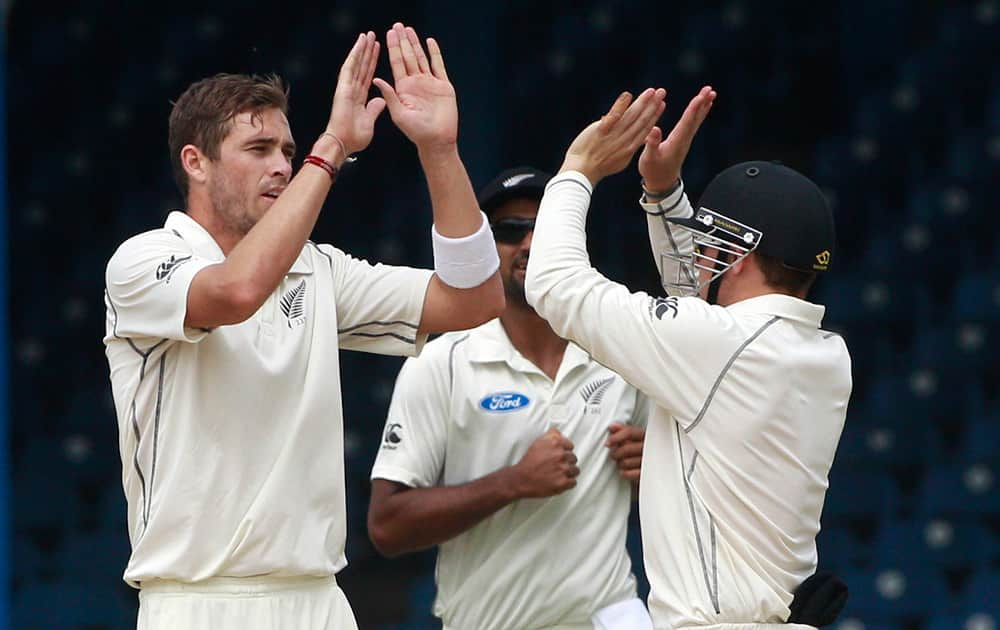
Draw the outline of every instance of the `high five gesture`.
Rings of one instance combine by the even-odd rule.
[[[427,38],[428,58],[414,29],[397,23],[386,33],[386,43],[395,86],[379,78],[374,78],[374,83],[386,100],[391,117],[400,130],[419,148],[437,145],[453,145],[457,142],[458,114],[455,91],[448,78],[439,46],[433,38]]]
[[[374,98],[369,101],[368,96],[379,54],[380,46],[372,31],[359,36],[341,68],[335,92],[329,121],[327,125],[326,132],[335,136],[343,144],[342,148],[347,155],[363,150],[372,140],[375,122],[387,103],[381,98]]]
[[[682,116],[665,140],[660,128],[654,126],[645,139],[645,147],[639,158],[638,169],[643,178],[646,189],[653,192],[664,192],[671,188],[679,179],[682,165],[691,146],[694,137],[711,109],[717,94],[710,86],[704,86],[689,103]]]

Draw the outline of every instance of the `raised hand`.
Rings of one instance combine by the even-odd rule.
[[[572,443],[556,429],[552,428],[534,442],[519,462],[513,468],[516,489],[518,496],[540,498],[559,494],[575,486],[579,470]]]
[[[458,123],[458,113],[455,91],[447,76],[442,55],[437,43],[432,37],[427,39],[428,58],[414,29],[397,23],[385,35],[395,87],[377,77],[373,81],[387,102],[390,114],[394,122],[419,149],[453,145],[457,143]]]
[[[711,109],[717,94],[710,86],[704,86],[689,103],[681,118],[664,141],[660,127],[653,127],[645,140],[645,147],[639,159],[638,167],[646,189],[653,192],[666,192],[679,180],[681,168],[697,131]]]
[[[561,171],[572,170],[581,171],[594,185],[606,176],[620,172],[628,165],[637,149],[641,146],[664,108],[665,90],[648,88],[633,102],[631,93],[625,92],[620,95],[607,114],[584,129],[576,138],[567,151]]]
[[[347,155],[363,150],[371,141],[376,120],[387,104],[382,98],[374,98],[368,101],[368,94],[378,58],[379,45],[372,31],[359,36],[341,68],[332,104],[331,112],[326,131],[339,139]]]
[[[609,449],[611,458],[616,462],[621,477],[630,481],[636,481],[640,478],[640,474],[645,432],[643,428],[615,422],[608,426],[609,436],[605,445]]]

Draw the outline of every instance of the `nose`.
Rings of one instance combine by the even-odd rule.
[[[532,242],[533,236],[533,230],[529,230],[522,239],[520,244],[520,248],[524,250],[530,250]]]
[[[290,180],[292,172],[292,164],[289,158],[282,153],[279,153],[271,167],[271,171],[270,175],[275,178],[280,177],[286,181]]]

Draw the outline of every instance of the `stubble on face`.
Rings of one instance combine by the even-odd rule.
[[[262,195],[267,187],[276,186],[284,187],[288,184],[290,173],[276,175],[268,172],[270,166],[260,163],[268,158],[258,158],[256,152],[246,150],[252,145],[263,145],[277,147],[283,143],[281,150],[295,152],[286,116],[278,110],[267,110],[257,114],[246,112],[238,115],[231,123],[230,131],[223,143],[220,156],[208,185],[208,194],[217,218],[227,232],[245,236],[267,212],[271,204],[264,204]]]
[[[239,192],[239,187],[225,170],[219,168],[217,176],[211,180],[208,191],[209,197],[217,216],[227,231],[233,232],[245,236],[253,227],[259,218],[252,217],[247,205],[247,201]]]
[[[518,274],[519,270],[524,268],[528,261],[530,251],[516,253],[512,260],[510,268],[502,277],[506,298],[519,306],[527,306],[525,287],[523,276]]]

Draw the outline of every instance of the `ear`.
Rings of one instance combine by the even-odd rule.
[[[726,272],[726,274],[737,275],[741,275],[746,268],[750,259],[754,254],[751,252],[750,254],[738,260],[732,264]]]
[[[211,166],[211,162],[208,158],[199,148],[192,144],[187,144],[181,150],[180,156],[182,165],[190,181],[204,184],[207,180]]]

